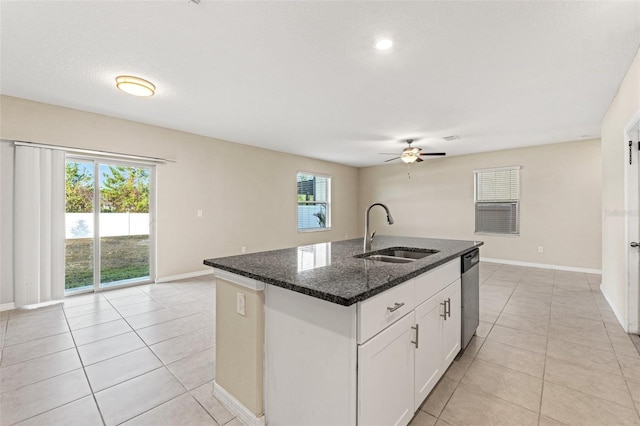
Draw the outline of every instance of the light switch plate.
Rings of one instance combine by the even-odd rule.
[[[237,301],[236,299],[237,304],[236,309],[237,313],[243,316],[245,316],[246,312],[245,304],[246,302],[245,298],[245,294],[240,292],[237,292]]]

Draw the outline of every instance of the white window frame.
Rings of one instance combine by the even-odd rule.
[[[332,182],[332,176],[330,175],[320,173],[303,171],[299,170],[296,174],[296,228],[299,233],[331,231],[331,204]],[[298,193],[297,180],[300,175],[305,175],[326,178],[327,180],[327,201],[298,201]],[[298,216],[300,203],[306,204],[325,205],[325,227],[311,228],[299,228],[298,225],[299,218]]]
[[[101,283],[100,270],[100,264],[101,256],[99,240],[101,237],[99,232],[100,214],[95,214],[93,233],[94,237],[93,255],[94,263],[93,267],[94,277],[93,286],[81,288],[65,290],[65,297],[85,293],[98,292],[146,284],[154,283],[157,277],[156,264],[157,247],[156,242],[156,221],[157,205],[156,201],[157,189],[157,162],[147,162],[143,160],[128,160],[115,157],[77,154],[72,152],[66,154],[65,162],[74,161],[89,163],[93,163],[94,175],[93,213],[100,212],[100,206],[99,185],[96,186],[96,176],[100,177],[99,166],[102,164],[119,166],[148,168],[150,172],[149,217],[149,276],[120,281],[106,284]]]
[[[492,168],[474,170],[474,212],[475,234],[483,234],[505,236],[511,236],[516,237],[520,236],[520,215],[521,181],[520,172],[521,166],[510,166],[506,167]],[[478,187],[479,183],[478,178],[480,173],[486,173],[504,171],[512,171],[517,170],[518,179],[517,186],[517,197],[503,198],[492,200],[478,200]],[[516,219],[514,232],[493,232],[485,230],[479,230],[478,215],[478,209],[479,205],[493,205],[511,205],[511,209],[515,208]]]

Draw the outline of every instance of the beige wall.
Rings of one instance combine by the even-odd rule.
[[[177,162],[158,166],[157,227],[157,276],[162,277],[210,269],[202,265],[203,259],[240,253],[243,246],[250,252],[343,239],[358,232],[356,212],[357,202],[357,168],[350,167],[262,149],[90,113],[3,96],[0,100],[0,138],[12,139],[173,159]],[[295,176],[299,170],[331,175],[333,179],[332,231],[297,233],[296,187]],[[204,210],[202,219],[196,216],[197,209]],[[0,304],[12,301],[0,299]]]
[[[627,250],[625,243],[625,216],[618,213],[625,211],[625,202],[624,183],[626,152],[628,147],[624,138],[624,129],[636,114],[640,112],[640,51],[636,56],[608,110],[602,121],[601,133],[602,141],[602,171],[603,175],[602,200],[602,227],[603,231],[602,240],[602,260],[603,272],[602,285],[603,291],[620,319],[626,324],[628,320],[627,315],[627,302],[626,298],[627,276],[625,265]]]
[[[217,277],[216,282],[216,382],[237,399],[257,417],[264,415],[263,392],[264,364],[264,291],[255,291]],[[236,298],[238,293],[245,294],[245,316],[236,313]]]
[[[431,159],[421,164],[368,167],[361,169],[359,179],[359,211],[363,212],[370,203],[378,201],[388,205],[395,221],[392,227],[386,224],[383,210],[372,210],[373,224],[379,234],[405,235],[485,241],[485,245],[481,249],[481,257],[488,258],[599,270],[601,266],[601,169],[599,140],[579,141],[461,156]],[[474,234],[474,182],[473,169],[521,165],[521,228],[519,237]],[[544,254],[536,253],[539,246],[544,248]],[[406,175],[410,169],[411,179]]]

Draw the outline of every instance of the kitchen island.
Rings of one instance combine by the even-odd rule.
[[[213,393],[247,424],[406,424],[460,350],[460,256],[480,246],[483,242],[403,237],[377,236],[372,245],[372,254],[391,247],[406,252],[430,251],[427,256],[398,263],[362,258],[362,240],[358,239],[206,260],[205,264],[214,268],[217,283],[216,312],[216,378]]]

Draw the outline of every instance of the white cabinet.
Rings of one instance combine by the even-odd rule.
[[[441,292],[441,298],[447,302],[447,313],[446,320],[442,321],[443,328],[442,337],[442,343],[443,363],[447,368],[461,349],[461,282],[459,279]]]
[[[417,410],[423,401],[436,384],[443,373],[442,356],[442,316],[445,308],[441,305],[442,301],[437,295],[432,297],[417,307],[415,311],[415,320],[418,331],[418,346],[415,351],[415,400],[414,409]]]
[[[460,262],[458,258],[352,306],[343,306],[268,284],[265,289],[265,420],[270,425],[349,425],[371,426],[406,425],[450,364],[460,347]],[[450,313],[444,321],[444,303]]]
[[[357,308],[358,322],[358,343],[363,343],[379,332],[414,310],[414,286],[413,280],[406,282],[358,304]]]
[[[439,380],[460,350],[461,321],[460,316],[460,281],[459,279],[415,308],[415,321],[417,329],[417,341],[415,359],[415,402],[414,409],[417,410]]]
[[[358,425],[406,425],[442,376],[460,349],[461,327],[461,312],[460,261],[453,261],[393,289],[359,304],[358,311]]]
[[[413,339],[414,314],[410,313],[376,336],[358,347],[358,424],[372,426],[407,425],[414,413],[414,395],[412,386],[407,386],[413,383],[414,377],[414,363],[415,349]]]

